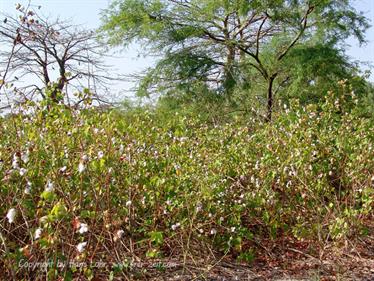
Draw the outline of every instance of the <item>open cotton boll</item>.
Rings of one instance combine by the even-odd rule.
[[[23,176],[27,173],[27,169],[24,168],[20,168],[19,173],[22,177]]]
[[[79,243],[76,247],[79,253],[82,253],[84,250],[87,244],[87,242],[83,242]]]
[[[19,167],[18,159],[19,159],[17,155],[16,154],[13,156],[12,165],[13,169],[17,170]]]
[[[29,181],[28,180],[25,188],[24,191],[25,194],[30,194],[31,192],[32,183]]]
[[[122,238],[125,232],[123,232],[125,231],[121,229],[117,231],[114,236],[114,240],[115,242]]]
[[[40,238],[42,233],[42,228],[37,228],[35,231],[34,235],[34,239],[36,240]]]
[[[22,153],[21,158],[21,159],[26,165],[29,161],[29,152],[27,151],[26,153]]]
[[[80,162],[78,166],[78,172],[81,173],[85,170],[85,166],[84,166],[83,162]]]
[[[51,181],[49,179],[46,185],[45,190],[46,192],[50,192],[54,191],[54,183]]]
[[[15,220],[16,214],[16,210],[13,208],[11,208],[7,213],[6,218],[7,218],[9,223],[13,223]]]
[[[88,225],[84,223],[80,223],[80,227],[78,231],[81,235],[82,234],[88,232]]]

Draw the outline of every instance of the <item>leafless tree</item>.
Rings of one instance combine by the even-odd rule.
[[[105,98],[105,93],[109,92],[108,87],[112,81],[118,79],[109,73],[110,67],[103,62],[105,46],[97,40],[95,32],[86,30],[81,27],[59,19],[53,19],[43,16],[40,12],[40,7],[33,6],[29,3],[28,7],[17,4],[16,9],[19,17],[3,14],[4,19],[0,26],[0,70],[1,88],[5,83],[18,86],[15,90],[22,95],[24,99],[32,99],[38,96],[44,99],[48,96],[53,102],[58,102],[63,98],[69,103],[80,104],[88,95],[87,90],[78,98],[73,98],[71,94],[88,87],[93,98],[102,102]],[[50,91],[44,91],[47,87]]]

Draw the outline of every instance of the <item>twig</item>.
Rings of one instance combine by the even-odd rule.
[[[1,231],[0,232],[0,239],[3,245],[5,252],[5,253],[7,256],[9,252],[5,242],[5,240]],[[11,275],[13,280],[17,280],[15,278],[15,274],[13,269],[11,266],[10,269]]]
[[[288,250],[301,254],[309,258],[316,260],[321,264],[322,264],[321,260],[309,254],[303,252],[299,250],[292,248],[288,248]]]

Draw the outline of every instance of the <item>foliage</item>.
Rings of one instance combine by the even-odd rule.
[[[219,94],[231,94],[235,88],[244,88],[259,79],[262,87],[254,87],[257,91],[261,88],[267,113],[267,120],[271,119],[274,103],[274,96],[279,88],[287,89],[295,84],[305,86],[311,81],[324,80],[316,84],[330,84],[337,79],[348,78],[347,70],[352,68],[339,47],[342,41],[350,36],[356,37],[360,43],[364,42],[364,32],[369,25],[366,18],[356,11],[347,0],[282,1],[204,0],[179,1],[165,0],[138,1],[133,0],[116,0],[103,14],[103,25],[101,29],[112,45],[128,45],[135,41],[149,46],[148,51],[162,57],[154,68],[149,69],[139,86],[138,93],[142,95],[172,93],[183,85],[185,91],[188,95],[196,84],[203,85]],[[310,64],[310,69],[303,71],[306,63]],[[316,68],[324,70],[313,72]]]
[[[257,121],[244,126],[234,122],[224,124],[208,125],[197,117],[176,112],[168,118],[158,112],[147,110],[124,113],[113,110],[99,113],[92,110],[72,110],[60,104],[42,105],[26,104],[23,113],[11,115],[0,119],[0,202],[2,251],[0,265],[3,276],[31,279],[42,276],[41,267],[25,268],[25,262],[51,261],[46,271],[49,278],[80,276],[90,279],[97,274],[105,274],[109,277],[127,275],[134,261],[172,256],[207,255],[210,249],[221,254],[228,254],[248,263],[256,258],[256,250],[260,241],[287,236],[323,243],[328,240],[340,241],[358,235],[372,215],[374,204],[374,131],[373,120],[358,117],[355,107],[350,106],[357,100],[348,85],[340,81],[337,93],[329,92],[324,102],[302,108],[296,100],[278,115],[273,124],[260,125]],[[80,262],[82,266],[59,267],[67,261]],[[97,261],[105,262],[105,268],[94,268]]]

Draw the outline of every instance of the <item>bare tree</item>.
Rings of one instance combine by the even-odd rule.
[[[0,43],[2,47],[0,51],[0,84],[11,83],[19,85],[16,90],[23,95],[24,99],[32,99],[38,95],[44,99],[48,97],[55,102],[59,102],[65,97],[69,103],[72,99],[71,94],[84,88],[89,88],[94,100],[104,101],[104,93],[108,93],[108,86],[112,81],[117,79],[109,74],[109,66],[103,63],[105,46],[97,40],[95,32],[83,29],[78,26],[59,19],[51,19],[38,13],[40,8],[31,5],[25,6],[17,5],[18,17],[4,14],[4,19],[0,27]],[[89,94],[85,90],[86,95],[81,96],[77,99],[72,98],[76,104],[82,102]],[[51,91],[44,91],[47,87]]]

